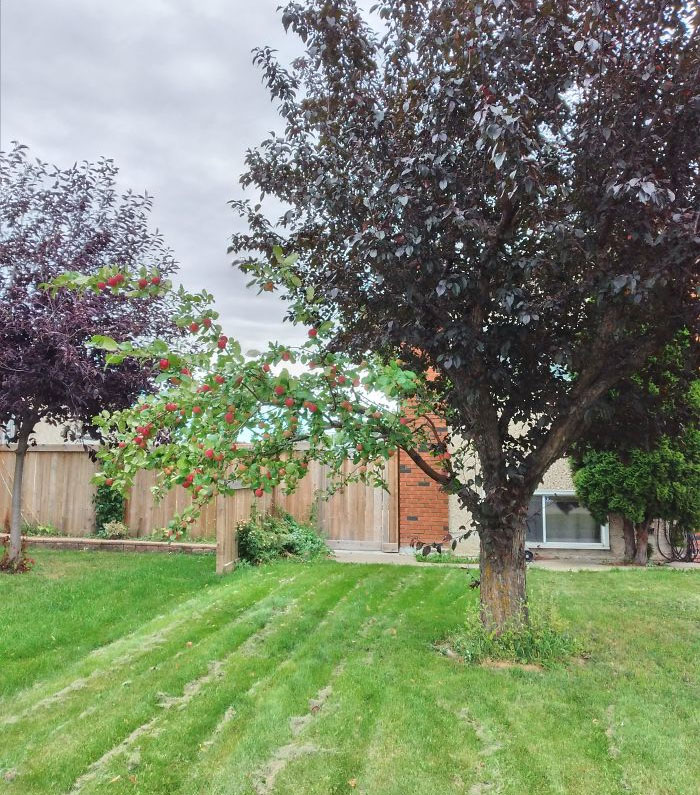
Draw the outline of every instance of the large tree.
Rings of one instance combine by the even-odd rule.
[[[266,47],[255,53],[272,97],[278,101],[284,128],[248,153],[243,185],[279,199],[288,208],[281,218],[268,217],[263,206],[246,201],[233,202],[250,229],[233,237],[233,252],[253,252],[264,262],[276,244],[298,253],[293,299],[315,296],[308,315],[336,324],[330,350],[349,350],[358,360],[370,350],[417,372],[432,372],[433,406],[447,418],[455,449],[446,472],[416,454],[415,461],[473,512],[480,533],[482,616],[491,627],[526,620],[524,545],[527,501],[549,466],[581,435],[591,408],[622,378],[636,370],[682,327],[697,329],[698,238],[700,83],[698,18],[689,4],[645,1],[553,3],[510,0],[396,0],[377,3],[369,20],[351,0],[289,2],[281,21],[305,43],[305,53],[286,69]],[[277,280],[274,266],[246,266],[261,279]],[[464,467],[474,447],[481,471],[472,477]]]
[[[29,158],[27,148],[16,143],[11,150],[0,155],[0,432],[16,446],[10,529],[10,560],[14,564],[20,557],[21,495],[25,456],[38,422],[64,426],[78,438],[92,429],[91,418],[102,410],[128,406],[140,392],[149,387],[151,371],[135,360],[105,369],[105,353],[87,345],[94,335],[109,334],[128,340],[156,334],[170,339],[176,330],[171,321],[172,305],[157,289],[175,269],[175,263],[160,234],[148,229],[151,197],[117,190],[117,169],[111,160],[78,164],[63,170]],[[96,275],[102,287],[94,293],[80,295],[72,290],[49,293],[40,287],[68,268],[86,278]],[[142,269],[140,277],[150,290],[146,308],[117,295],[123,269]]]

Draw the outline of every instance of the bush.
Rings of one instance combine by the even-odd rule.
[[[103,525],[100,531],[96,532],[96,535],[100,538],[111,540],[123,539],[129,537],[129,531],[127,526],[121,521],[110,521]]]
[[[323,540],[311,525],[297,522],[290,514],[282,513],[278,515],[261,516],[254,514],[250,520],[238,524],[238,551],[241,559],[255,564],[266,563],[284,557],[293,557],[305,560],[310,560],[329,555],[330,551]]]
[[[22,534],[27,536],[52,537],[59,537],[67,535],[63,531],[50,524],[24,523],[22,529]]]
[[[560,621],[553,616],[552,608],[545,610],[530,610],[530,624],[526,627],[515,627],[498,634],[488,631],[481,622],[477,611],[469,612],[466,624],[460,631],[449,636],[441,648],[451,650],[466,662],[479,663],[488,660],[540,665],[546,667],[564,661],[573,656],[586,656],[585,646],[569,632]]]
[[[102,538],[109,537],[104,535],[104,529],[106,524],[116,522],[120,523],[124,521],[125,499],[119,492],[104,484],[100,484],[97,489],[93,499],[93,504],[95,508],[95,535]]]

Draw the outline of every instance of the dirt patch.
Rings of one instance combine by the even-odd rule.
[[[533,663],[521,663],[513,661],[485,659],[481,664],[482,667],[499,670],[516,669],[533,672],[540,672],[544,670],[543,666]]]

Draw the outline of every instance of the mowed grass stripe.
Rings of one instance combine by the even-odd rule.
[[[332,570],[343,584],[342,590],[334,587],[331,577],[319,582],[314,603],[301,613],[285,616],[283,625],[276,626],[274,632],[265,635],[248,656],[239,655],[228,665],[226,676],[221,678],[214,687],[207,688],[190,708],[178,714],[168,714],[157,737],[146,738],[141,742],[139,780],[150,792],[172,793],[178,791],[190,793],[197,791],[193,780],[186,781],[194,763],[210,775],[218,746],[228,750],[250,731],[249,725],[261,714],[260,697],[266,692],[265,683],[285,680],[285,667],[307,659],[312,639],[325,635],[325,627],[339,623],[350,628],[353,614],[366,617],[364,593],[381,595],[390,585],[370,567],[362,570],[333,566]],[[326,657],[326,667],[331,666],[336,653],[330,644],[319,657],[319,661]],[[114,765],[110,772],[116,775],[124,772],[124,759],[121,767]],[[226,724],[223,717],[233,708],[236,716]],[[115,792],[129,791],[128,785],[120,787],[118,782]]]
[[[232,588],[227,595],[233,604],[230,610],[220,603],[217,616],[211,616],[208,611],[197,609],[191,602],[192,614],[200,617],[188,625],[177,619],[171,623],[162,624],[166,629],[158,646],[149,646],[150,633],[142,634],[144,644],[141,650],[135,649],[129,654],[124,654],[120,643],[112,653],[101,654],[98,663],[93,656],[86,668],[76,665],[70,678],[63,677],[51,688],[32,688],[32,696],[47,690],[48,695],[29,703],[24,712],[9,716],[5,725],[0,722],[0,740],[5,745],[14,746],[17,739],[30,732],[42,746],[55,732],[57,727],[65,727],[70,720],[98,720],[105,711],[105,702],[127,699],[131,696],[123,690],[123,683],[128,681],[127,687],[138,689],[143,678],[157,677],[162,665],[182,656],[188,647],[187,643],[207,637],[215,639],[218,633],[226,633],[241,623],[252,633],[289,599],[295,576],[285,578],[265,578],[258,581],[247,579],[244,589]],[[308,577],[299,585],[304,590],[310,581]]]
[[[258,635],[273,638],[281,631],[284,635],[286,622],[293,616],[309,616],[311,620],[331,608],[354,583],[350,573],[329,566],[317,571],[313,583],[306,581],[297,584],[284,603],[274,594],[267,599],[277,599],[277,604],[263,608],[269,619],[259,623],[255,631],[217,639],[216,647],[212,647],[207,638],[187,651],[191,659],[184,676],[162,688],[166,697],[156,691],[153,711],[141,725],[147,725],[145,733],[137,735],[140,748],[152,737],[157,738],[158,748],[162,745],[169,726],[174,726],[178,743],[186,733],[185,724],[191,710],[198,711],[201,700],[227,683],[236,684],[247,671],[240,671],[240,660],[247,660],[241,649]],[[96,758],[79,776],[80,786],[75,789],[81,793],[100,792],[105,784],[129,766],[132,747],[120,747],[121,739]],[[162,777],[172,766],[175,755],[169,755],[158,782],[160,787]],[[216,675],[212,675],[212,664],[217,667]],[[250,671],[249,677],[254,677],[256,672]],[[125,781],[130,788],[130,781],[125,776]],[[159,684],[163,684],[162,675]]]
[[[11,754],[7,763],[0,756],[0,763],[19,770],[22,775],[17,780],[19,792],[66,792],[78,776],[110,749],[118,745],[135,730],[163,711],[162,694],[181,694],[188,683],[206,675],[210,661],[229,654],[281,614],[290,600],[297,600],[300,610],[315,600],[314,584],[319,580],[318,572],[292,566],[293,578],[280,577],[284,572],[280,569],[276,580],[270,580],[271,589],[265,588],[261,599],[254,601],[233,620],[226,614],[224,626],[209,627],[201,620],[194,619],[191,625],[181,625],[167,643],[145,655],[110,681],[101,679],[95,689],[88,686],[72,694],[61,710],[54,708],[50,720],[32,721],[33,744],[21,746],[22,726],[8,726],[18,734],[3,737],[3,753]],[[185,645],[194,637],[191,647]]]
[[[221,584],[214,571],[213,558],[208,556],[173,554],[165,556],[134,553],[115,554],[91,551],[72,552],[38,549],[31,552],[37,563],[32,571],[19,577],[0,577],[0,660],[3,666],[0,681],[0,697],[7,697],[45,678],[51,678],[95,649],[127,635],[163,611],[163,605],[177,604]]]
[[[283,588],[286,583],[280,580],[280,574],[272,567],[266,571],[254,572],[249,570],[233,575],[236,579],[221,583],[219,587],[208,589],[198,596],[178,603],[161,605],[168,611],[151,619],[137,630],[104,646],[94,649],[68,667],[55,672],[48,677],[0,701],[0,727],[15,720],[23,712],[50,707],[57,695],[59,704],[61,691],[74,685],[77,681],[101,675],[110,676],[117,670],[138,661],[140,657],[153,653],[149,659],[157,658],[159,648],[166,646],[171,636],[185,625],[189,627],[194,618],[198,618],[196,632],[206,632],[213,613],[214,619],[210,626],[214,628],[228,622],[231,616],[222,609],[233,604],[235,612],[240,613],[267,593]],[[300,575],[298,570],[289,576]]]
[[[331,749],[332,753],[292,760],[277,780],[274,794],[348,792],[352,781],[360,793],[386,792],[367,784],[377,767],[385,763],[390,767],[386,791],[399,793],[441,791],[437,788],[412,789],[412,784],[418,756],[429,751],[427,739],[434,736],[438,746],[437,753],[440,760],[444,755],[443,742],[447,726],[453,727],[456,721],[440,721],[434,710],[434,704],[421,698],[417,710],[404,711],[401,704],[424,686],[427,673],[434,665],[434,652],[431,645],[435,630],[435,616],[444,615],[449,624],[453,622],[459,596],[464,594],[465,579],[458,572],[433,570],[420,572],[425,575],[416,585],[397,595],[393,608],[373,626],[361,651],[350,660],[339,677],[334,697],[329,700],[329,707],[312,726],[305,739],[318,746]],[[412,734],[417,721],[425,728],[425,736],[421,742],[404,744],[403,736]],[[411,680],[400,664],[403,658],[410,660]],[[406,757],[400,760],[394,758],[398,749]]]
[[[263,696],[262,688],[256,692],[254,719],[231,753],[217,760],[217,766],[202,764],[204,775],[198,788],[192,788],[193,792],[233,795],[255,791],[252,787],[257,783],[261,792],[266,791],[261,781],[271,762],[279,758],[281,751],[296,740],[299,744],[309,743],[318,750],[301,756],[297,764],[303,766],[311,764],[314,757],[322,761],[326,769],[337,765],[334,748],[327,745],[327,736],[315,740],[310,729],[337,708],[337,693],[344,691],[347,670],[354,665],[367,669],[364,660],[368,651],[396,624],[404,611],[409,610],[442,581],[445,575],[405,569],[397,575],[387,566],[381,575],[392,580],[392,586],[377,607],[357,616],[351,634],[345,630],[346,625],[337,615],[324,632],[313,637],[304,650],[306,663],[300,666],[294,658],[284,664],[279,673],[285,675],[267,683]],[[332,678],[332,690],[326,703],[307,729],[295,738],[289,719],[308,713],[308,701]],[[332,670],[342,662],[340,670]]]

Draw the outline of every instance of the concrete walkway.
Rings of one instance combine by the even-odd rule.
[[[377,551],[353,551],[334,549],[334,556],[336,561],[344,563],[360,563],[414,566],[447,566],[478,570],[478,563],[440,563],[420,562],[416,560],[413,554],[400,553],[389,553]],[[612,564],[590,563],[583,563],[558,559],[560,560],[537,560],[527,565],[532,568],[539,568],[554,571],[610,571],[616,566]],[[695,568],[700,572],[700,565],[696,563],[671,563],[666,566],[674,568]]]

